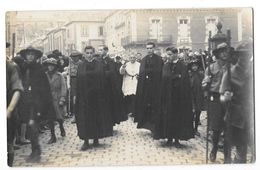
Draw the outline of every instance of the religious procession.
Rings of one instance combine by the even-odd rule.
[[[123,56],[117,55],[111,55],[108,46],[100,45],[96,48],[90,45],[86,45],[83,51],[74,50],[67,56],[56,50],[47,55],[37,48],[30,46],[23,49],[10,60],[6,60],[7,101],[8,159],[8,165],[12,166],[15,159],[16,152],[23,147],[30,144],[31,153],[25,157],[25,161],[31,163],[41,163],[42,143],[55,146],[61,138],[70,138],[70,133],[66,133],[68,128],[64,125],[64,121],[69,121],[69,126],[76,126],[77,135],[81,142],[80,152],[85,152],[101,145],[100,140],[116,135],[113,129],[126,121],[131,120],[137,130],[142,129],[148,130],[151,134],[150,139],[161,142],[161,147],[170,148],[185,148],[183,141],[200,138],[205,142],[205,161],[214,163],[219,155],[223,152],[224,158],[223,163],[249,163],[254,161],[254,125],[253,40],[249,39],[238,43],[236,47],[231,47],[231,33],[229,29],[226,34],[221,32],[221,24],[217,24],[218,32],[213,36],[210,30],[208,38],[208,50],[181,50],[172,45],[163,49],[164,53],[158,52],[156,42],[148,41],[144,46],[145,55],[131,51]],[[205,112],[206,132],[200,131],[202,112]],[[40,136],[45,133],[50,137],[47,141],[41,141]],[[5,48],[10,48],[9,41]],[[201,133],[207,133],[204,137]]]

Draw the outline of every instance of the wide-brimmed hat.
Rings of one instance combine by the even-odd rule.
[[[36,53],[35,54],[37,58],[40,58],[41,57],[43,53],[38,49],[35,48],[30,46],[31,47],[27,47],[27,48],[20,51],[21,56],[23,57],[27,56],[25,55],[28,54],[30,52]]]
[[[228,46],[227,43],[223,42],[223,43],[218,44],[216,50],[215,48],[212,52],[216,57],[218,55],[221,50],[226,49],[227,49]]]
[[[70,55],[70,57],[78,57],[76,56],[82,57],[82,53],[78,52],[80,51],[74,50],[73,50]]]
[[[57,60],[53,58],[49,58],[45,60],[44,63],[44,64],[48,65],[49,64],[55,65],[56,67],[57,63]]]

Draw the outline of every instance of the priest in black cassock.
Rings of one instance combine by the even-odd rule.
[[[135,122],[137,122],[137,128],[142,128],[150,130],[153,132],[154,130],[155,122],[157,122],[159,117],[158,118],[160,111],[160,90],[162,70],[163,62],[160,56],[154,54],[155,43],[149,42],[146,44],[146,48],[148,52],[148,54],[141,61],[138,82],[137,86],[136,101],[134,115],[135,113]]]
[[[105,91],[106,95],[110,97],[109,102],[109,110],[112,116],[112,118],[114,125],[126,120],[128,118],[127,117],[124,110],[123,103],[123,99],[122,84],[121,80],[119,80],[115,62],[108,54],[108,47],[103,45],[100,45],[98,49],[100,56],[98,60],[102,63],[105,74],[104,81],[105,79]]]
[[[154,138],[157,139],[163,139],[168,138],[167,145],[172,145],[172,140],[175,139],[175,147],[182,147],[178,140],[187,140],[194,137],[193,130],[193,115],[192,110],[191,91],[188,70],[186,65],[182,61],[178,60],[178,50],[173,47],[168,47],[166,50],[167,54],[169,57],[169,62],[164,65],[162,73],[161,100],[161,105],[160,120],[156,124]]]
[[[89,139],[93,139],[94,147],[99,145],[99,139],[105,137],[112,136],[113,126],[111,115],[109,111],[109,96],[106,95],[105,90],[105,74],[101,63],[95,59],[94,60],[93,54],[95,50],[92,46],[87,46],[84,51],[85,51],[83,62],[79,65],[77,75],[77,82],[76,105],[76,110],[75,114],[79,138],[85,141],[81,148],[82,151],[86,150],[90,148],[89,143]]]

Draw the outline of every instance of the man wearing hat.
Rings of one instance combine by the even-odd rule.
[[[41,150],[38,138],[38,121],[40,116],[46,119],[50,119],[53,114],[54,110],[52,103],[52,98],[51,94],[50,87],[47,77],[43,68],[41,64],[36,62],[42,55],[41,51],[32,47],[27,48],[20,51],[21,56],[25,59],[26,64],[24,72],[22,76],[24,91],[22,97],[20,111],[27,117],[27,121],[29,128],[29,134],[31,143],[32,151],[31,155],[25,160],[28,162],[39,162],[41,157]]]
[[[14,158],[14,151],[13,144],[15,136],[17,114],[16,109],[18,103],[22,92],[23,92],[23,88],[20,76],[20,74],[17,67],[18,67],[15,63],[8,60],[6,60],[6,77],[7,97],[7,141],[8,161],[8,166],[12,166]],[[6,48],[7,48],[11,45],[8,43],[6,43]]]
[[[226,69],[226,67],[228,56],[228,50],[227,52],[228,47],[227,43],[223,42],[224,43],[219,44],[216,49],[213,50],[213,53],[216,58],[216,62],[215,62],[208,66],[205,72],[204,78],[202,82],[202,87],[209,92],[208,109],[209,129],[213,131],[212,137],[212,141],[213,145],[210,155],[210,159],[213,163],[216,159],[217,152],[218,150],[218,146],[220,135],[223,132],[224,128],[224,121],[225,109],[224,105],[220,102],[220,95],[219,91],[223,73]],[[226,156],[225,153],[224,156]]]
[[[254,90],[253,81],[253,50],[251,41],[244,41],[239,44],[234,53],[238,57],[238,61],[235,65],[231,66],[230,71],[226,71],[223,76],[222,81],[220,88],[221,99],[224,103],[228,103],[227,111],[225,116],[225,120],[227,127],[227,135],[225,135],[225,140],[232,146],[236,146],[236,154],[234,160],[235,163],[246,163],[247,159],[247,149],[248,145],[252,150],[254,147],[254,111],[254,97],[253,88]],[[229,155],[225,159],[225,163],[231,163],[231,155],[229,151]],[[252,153],[253,157],[255,153]],[[250,161],[254,161],[254,157],[253,159]]]
[[[75,50],[71,52],[69,66],[69,74],[70,88],[69,86],[70,94],[70,112],[71,116],[73,116],[75,112],[75,108],[76,94],[76,90],[77,86],[76,79],[78,67],[81,62],[82,55],[83,54],[76,50]],[[76,123],[75,119],[75,115],[71,123]]]

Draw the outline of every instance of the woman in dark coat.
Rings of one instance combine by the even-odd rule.
[[[167,145],[171,145],[173,137],[175,140],[175,147],[181,147],[179,140],[187,140],[194,137],[193,132],[193,119],[191,97],[190,88],[190,84],[187,66],[181,61],[177,60],[177,53],[178,53],[177,49],[173,47],[166,48],[166,51],[171,60],[163,66],[162,77],[162,97],[161,103],[162,111],[160,117],[160,121],[156,125],[155,134],[154,139],[161,139],[168,138]]]
[[[76,111],[75,113],[78,132],[78,135],[80,139],[84,140],[84,143],[81,148],[83,151],[90,148],[89,145],[89,139],[94,139],[94,146],[98,146],[98,139],[110,136],[112,136],[113,128],[113,124],[108,104],[110,96],[106,96],[105,89],[105,77],[103,67],[101,63],[93,58],[94,48],[88,45],[85,49],[85,58],[78,68],[77,79],[76,107]]]

